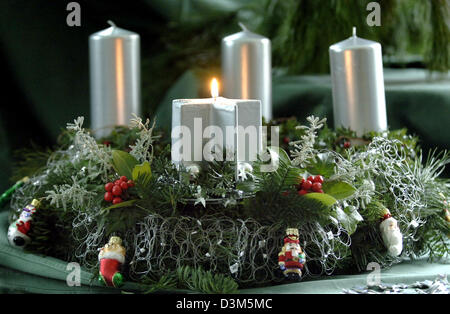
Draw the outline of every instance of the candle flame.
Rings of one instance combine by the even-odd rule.
[[[216,78],[213,78],[211,82],[210,88],[211,90],[211,94],[213,98],[214,98],[218,97],[219,93],[219,89],[218,82]]]

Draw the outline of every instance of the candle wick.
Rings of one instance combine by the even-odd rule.
[[[115,23],[110,20],[107,21],[107,22],[110,26],[115,27],[116,27]]]
[[[248,30],[245,25],[241,22],[238,23],[238,24],[242,29],[244,31],[248,31]]]
[[[353,37],[356,37],[356,27],[353,27],[352,29]]]

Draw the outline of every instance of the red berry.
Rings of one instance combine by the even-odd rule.
[[[322,176],[320,175],[316,175],[314,178],[314,182],[317,182],[322,184],[323,182],[324,181]]]
[[[119,179],[115,181],[114,180],[114,185],[120,185],[122,181]]]
[[[315,192],[317,192],[322,189],[322,184],[318,182],[314,183],[312,186],[312,190]]]
[[[110,192],[111,192],[112,189],[114,185],[111,181],[110,183],[105,184],[105,191]]]
[[[351,143],[347,141],[346,142],[345,141],[343,145],[344,147],[345,148],[350,148],[351,144]]]
[[[312,182],[314,181],[314,177],[312,176],[310,176],[306,179]]]
[[[307,179],[304,183],[303,181],[302,188],[303,190],[307,190],[311,189],[312,185],[313,185],[312,181],[308,179],[308,181]]]
[[[287,144],[290,142],[290,138],[286,136],[286,137],[283,138],[283,142]]]
[[[120,186],[116,185],[115,185],[112,190],[113,195],[118,196],[122,194],[122,190]]]
[[[104,195],[104,200],[108,202],[111,202],[113,199],[113,194],[110,192],[106,192]]]
[[[324,193],[324,191],[320,189],[320,190],[317,191],[317,193]]]
[[[121,189],[123,190],[127,190],[128,189],[128,185],[127,182],[122,182],[120,185]]]
[[[134,181],[130,180],[129,179],[127,183],[129,187],[134,187],[135,186]]]
[[[303,195],[307,194],[308,192],[309,191],[303,189],[299,191],[298,190],[298,194],[302,196]]]
[[[128,181],[126,180],[128,180],[126,176],[121,176],[120,179],[121,181],[126,182]]]
[[[122,199],[119,197],[115,197],[112,202],[113,204],[117,204],[122,202]]]

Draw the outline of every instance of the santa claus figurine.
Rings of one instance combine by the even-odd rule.
[[[306,256],[299,244],[299,234],[298,229],[294,228],[288,228],[286,231],[286,235],[284,239],[284,245],[281,251],[278,256],[278,260],[279,266],[285,276],[290,280],[300,280],[302,275],[302,270],[306,261]]]
[[[32,240],[29,236],[29,232],[31,227],[32,217],[35,212],[41,203],[37,200],[33,199],[32,203],[24,208],[23,209],[19,218],[9,226],[7,235],[10,245],[20,248],[24,247]]]
[[[112,236],[107,244],[101,249],[99,254],[100,268],[99,281],[103,283],[108,286],[114,287],[118,287],[122,285],[123,281],[123,277],[120,271],[122,265],[125,261],[125,257],[126,251],[122,244],[121,238],[116,236]]]
[[[380,229],[383,241],[387,249],[389,254],[394,257],[399,256],[402,251],[402,235],[398,226],[397,220],[391,216],[390,212],[387,209],[380,224]]]

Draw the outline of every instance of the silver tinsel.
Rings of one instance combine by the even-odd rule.
[[[450,287],[449,283],[447,279],[447,275],[440,275],[434,280],[426,280],[409,285],[400,283],[398,284],[381,284],[373,286],[359,287],[355,287],[351,289],[343,289],[343,294],[450,294]]]

